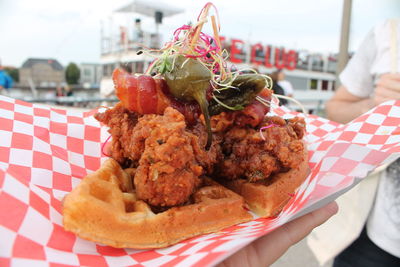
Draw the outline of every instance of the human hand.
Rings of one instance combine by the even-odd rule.
[[[316,227],[322,224],[335,214],[337,213],[338,209],[336,202],[333,202],[321,208],[294,220],[280,227],[274,231],[256,240],[244,248],[234,254],[218,265],[220,267],[230,267],[263,266],[263,267],[271,265],[273,263],[286,252],[288,248],[301,240],[305,237]]]
[[[374,103],[374,105],[378,105],[386,101],[391,100],[399,100],[400,98],[400,73],[392,74],[393,73],[382,74],[378,81],[375,90],[375,94],[373,99]]]

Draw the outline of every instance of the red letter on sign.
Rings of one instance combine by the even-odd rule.
[[[273,66],[271,63],[271,46],[266,46],[265,57],[265,61],[264,63],[265,67],[270,68],[274,67]]]
[[[263,51],[263,48],[261,44],[259,43],[254,45],[251,48],[251,57],[250,62],[258,65],[262,65],[263,63],[263,61],[259,60],[257,60],[256,55],[258,51]]]
[[[278,69],[283,69],[285,66],[285,52],[284,48],[280,49],[281,48],[275,48],[275,67]]]
[[[232,39],[231,48],[231,56],[230,56],[232,64],[233,63],[242,63],[243,60],[236,57],[234,56],[242,53],[242,49],[237,48],[237,44],[239,44],[243,45],[245,43],[241,40],[237,39]]]
[[[297,64],[297,55],[296,51],[292,50],[289,50],[285,57],[285,67],[289,70],[294,70],[296,68]]]

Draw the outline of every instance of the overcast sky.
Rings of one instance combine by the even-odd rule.
[[[100,26],[102,20],[107,22],[113,10],[117,9],[132,1],[128,0],[0,0],[0,58],[4,65],[12,65],[19,67],[28,57],[57,58],[63,65],[73,62],[79,63],[88,62],[99,62],[100,56]],[[313,52],[338,52],[343,0],[213,0],[219,11],[221,23],[221,34],[229,38],[237,38],[256,43],[277,45],[297,49],[304,49]],[[353,0],[353,5],[350,46],[351,50],[355,50],[372,26],[391,17],[400,17],[400,0]],[[158,0],[185,9],[184,13],[165,19],[159,31],[167,38],[172,33],[174,29],[196,18],[200,10],[207,1],[167,0]],[[128,19],[134,20],[135,16],[129,18],[125,15],[114,15],[114,27],[119,23],[127,23]],[[143,26],[151,31],[154,27],[153,19],[143,17]]]

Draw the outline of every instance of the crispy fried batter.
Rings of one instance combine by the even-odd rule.
[[[103,113],[98,113],[93,116],[98,120],[109,127],[109,132],[112,137],[112,141],[110,151],[111,157],[117,161],[123,166],[130,165],[136,166],[144,149],[144,140],[147,133],[137,132],[134,131],[134,127],[138,121],[138,115],[135,113],[128,110],[119,102],[115,107],[107,110]]]
[[[209,175],[213,173],[213,170],[216,163],[222,159],[222,152],[220,144],[223,140],[222,134],[218,134],[214,133],[212,137],[212,144],[209,150],[204,150],[207,142],[207,132],[205,127],[203,123],[198,123],[191,127],[188,131],[192,133],[191,138],[191,143],[195,156],[197,162],[204,168],[205,174]]]
[[[96,116],[97,119],[110,127],[110,132],[113,138],[111,149],[111,154],[114,159],[127,166],[126,162],[137,168],[134,180],[138,197],[154,206],[163,207],[179,205],[186,202],[199,183],[199,175],[214,173],[215,176],[230,179],[245,178],[249,181],[254,182],[267,178],[272,174],[286,171],[292,168],[296,168],[303,160],[304,145],[301,140],[304,134],[305,123],[301,118],[295,118],[287,121],[277,116],[265,118],[262,124],[274,126],[264,130],[263,134],[266,140],[263,140],[258,130],[251,127],[245,127],[231,124],[229,129],[214,133],[212,145],[210,150],[205,150],[206,134],[204,125],[199,122],[188,129],[183,115],[178,111],[172,108],[166,108],[164,115],[147,114],[140,117],[134,113],[128,111],[120,105],[116,107]]]
[[[186,202],[198,184],[200,175],[212,173],[214,165],[221,156],[220,138],[215,134],[210,151],[205,150],[206,136],[205,127],[200,123],[194,125],[191,129],[187,129],[184,116],[174,108],[167,108],[163,115],[146,114],[140,117],[124,109],[120,104],[113,109],[108,110],[103,114],[97,114],[96,118],[110,127],[110,132],[112,136],[111,156],[121,163],[134,162],[133,166],[138,167],[135,177],[135,184],[139,198],[155,206],[172,206],[182,204]]]
[[[301,140],[304,129],[304,121],[297,119],[289,120],[287,124],[283,118],[276,117],[267,117],[264,121],[263,125],[269,125],[273,124],[273,126],[263,131],[266,140],[263,140],[258,130],[251,128],[241,128],[236,126],[230,129],[225,135],[222,147],[225,158],[218,164],[217,175],[229,179],[245,178],[252,182],[268,178],[271,174],[281,172],[298,166],[304,159],[303,154],[304,146]]]
[[[202,174],[203,168],[196,162],[193,149],[191,145],[191,134],[186,131],[186,126],[183,115],[174,109],[170,108],[165,111],[164,116],[150,116],[146,115],[139,119],[139,123],[135,127],[136,130],[151,129],[150,133],[145,142],[145,149],[139,162],[139,166],[134,180],[137,193],[139,198],[155,206],[172,206],[182,204],[187,201],[190,196],[199,183],[198,177]]]

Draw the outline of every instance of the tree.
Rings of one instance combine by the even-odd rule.
[[[67,83],[71,85],[76,84],[78,84],[78,82],[80,78],[80,70],[76,64],[74,63],[69,63],[66,69],[65,75]]]
[[[10,76],[13,80],[15,82],[19,82],[19,69],[15,68],[5,67],[4,69]]]

